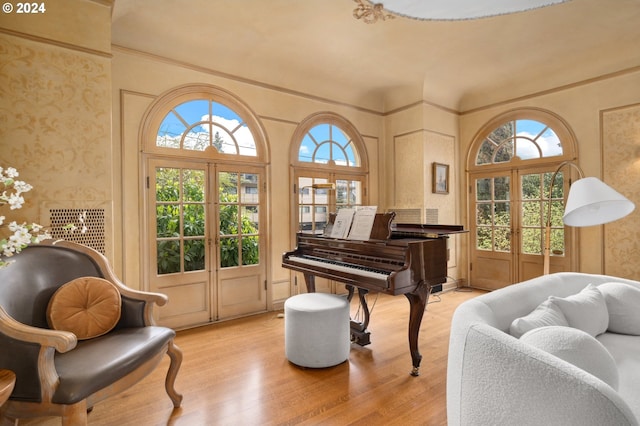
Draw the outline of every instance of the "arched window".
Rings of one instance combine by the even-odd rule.
[[[160,96],[147,113],[142,139],[144,152],[191,158],[232,159],[237,156],[243,157],[243,161],[265,163],[267,154],[265,148],[266,136],[250,108],[233,95],[220,88],[207,85],[188,85],[173,90],[167,94]]]
[[[476,165],[510,162],[514,157],[524,160],[564,155],[561,141],[555,131],[547,124],[532,119],[514,119],[506,122],[494,129],[485,138],[477,152]]]
[[[198,99],[184,102],[171,109],[160,124],[156,141],[156,146],[169,148],[199,151],[203,151],[213,148],[219,153],[238,155],[256,156],[256,145],[255,140],[248,126],[240,116],[235,111],[224,105],[211,99]]]
[[[468,153],[468,164],[470,188],[469,210],[471,243],[471,279],[474,285],[481,288],[496,289],[515,282],[522,281],[542,273],[542,258],[545,242],[545,226],[548,209],[551,202],[551,249],[553,253],[552,271],[569,270],[575,258],[572,248],[572,232],[565,232],[562,217],[564,200],[571,176],[570,170],[564,170],[558,174],[554,188],[550,188],[552,174],[563,161],[575,160],[575,138],[568,125],[556,115],[539,109],[518,109],[498,116],[486,123],[476,135]]]
[[[171,311],[160,314],[160,320],[173,327],[184,327],[267,310],[267,275],[268,252],[266,248],[267,222],[267,175],[268,153],[265,133],[256,115],[237,97],[221,88],[207,85],[188,85],[173,89],[159,96],[147,110],[141,131],[144,175],[143,180],[146,229],[143,243],[146,259],[145,277],[151,290],[165,293],[173,300],[180,300]]]
[[[307,162],[352,167],[360,165],[359,157],[352,138],[348,135],[337,125],[325,123],[320,123],[311,128],[304,136],[299,149],[298,160],[301,162]]]
[[[341,208],[358,206],[366,203],[366,189],[368,173],[367,158],[363,139],[353,124],[341,116],[327,112],[321,112],[313,115],[302,121],[294,133],[291,151],[291,163],[293,167],[295,197],[292,203],[297,219],[295,229],[322,233],[329,214]],[[334,190],[314,187],[319,184],[333,184]]]

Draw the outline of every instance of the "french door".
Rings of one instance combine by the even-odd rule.
[[[182,328],[266,310],[265,224],[262,199],[264,195],[263,168],[153,159],[148,162],[147,208],[149,249],[147,274],[151,290],[167,294],[170,302],[160,310],[159,323],[176,328]]]
[[[470,282],[474,287],[492,290],[542,275],[546,219],[548,215],[550,182],[553,172],[546,168],[533,168],[524,170],[511,170],[470,174],[470,210],[471,260]],[[566,271],[570,270],[574,259],[572,247],[572,231],[563,227],[562,218],[564,195],[569,187],[559,172],[551,194],[551,272]]]
[[[364,177],[345,174],[300,171],[295,177],[297,199],[294,206],[295,214],[295,224],[296,228],[292,234],[294,235],[298,232],[311,233],[322,235],[330,214],[342,208],[356,207],[366,204],[366,193]],[[323,278],[317,277],[315,281],[317,292],[345,293],[346,291],[343,283],[337,283]],[[292,294],[307,292],[303,276],[299,273],[291,272],[294,276]],[[320,187],[314,189],[314,185],[320,185],[324,184],[333,184],[335,188],[331,189]]]

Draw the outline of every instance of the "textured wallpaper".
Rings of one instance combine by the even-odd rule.
[[[636,209],[628,216],[620,220],[605,225],[604,240],[604,274],[639,280],[640,274],[640,104],[602,112],[603,158],[603,177],[605,182],[624,195],[636,204]]]
[[[27,203],[17,218],[47,224],[49,207],[62,208],[81,208],[106,207],[107,239],[112,232],[110,206],[112,202],[111,113],[111,82],[110,59],[66,48],[4,34],[0,34],[0,165],[17,167],[21,178],[35,187],[26,197]]]

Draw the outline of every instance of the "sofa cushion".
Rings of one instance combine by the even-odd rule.
[[[550,326],[568,326],[568,322],[559,307],[547,300],[541,303],[534,311],[523,317],[517,318],[511,323],[510,330],[511,335],[518,338],[528,331],[539,327]]]
[[[570,363],[584,370],[597,377],[617,390],[619,378],[616,362],[603,344],[584,331],[569,327],[549,326],[534,329],[524,334],[519,340],[536,347]]]
[[[53,329],[73,332],[79,340],[89,339],[103,335],[113,329],[120,319],[121,309],[121,297],[119,292],[113,284],[105,279],[94,277],[80,277],[63,285],[52,295],[47,308],[47,319],[49,326]]]
[[[605,300],[609,316],[609,321],[608,330],[615,333],[634,335],[640,335],[640,288],[625,283],[613,282],[608,282],[598,286]]]
[[[590,284],[579,293],[562,298],[554,296],[550,296],[548,300],[560,308],[566,319],[570,327],[576,328],[584,331],[594,337],[605,332],[607,329],[609,321],[609,316],[606,303],[604,297],[598,288]]]

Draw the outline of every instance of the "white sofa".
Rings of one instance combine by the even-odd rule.
[[[607,350],[611,357],[613,371],[617,370],[617,388],[583,369],[527,342],[525,335],[520,339],[511,335],[514,320],[529,315],[550,296],[565,299],[582,292],[589,283],[598,286],[600,294],[606,294],[602,285],[610,282],[625,283],[640,289],[640,282],[608,276],[577,273],[558,273],[540,277],[485,294],[465,302],[456,309],[452,321],[449,350],[447,381],[447,404],[448,424],[452,426],[465,425],[512,425],[517,426],[536,425],[589,426],[638,425],[640,417],[640,335],[613,333],[607,325],[607,331],[595,337]],[[631,310],[627,305],[624,320],[640,331],[640,306],[633,305]],[[569,324],[571,329],[554,327],[556,331],[583,333],[575,324]],[[624,297],[623,303],[637,303],[638,299]],[[599,351],[583,350],[586,358]],[[610,315],[616,312],[606,299]]]

